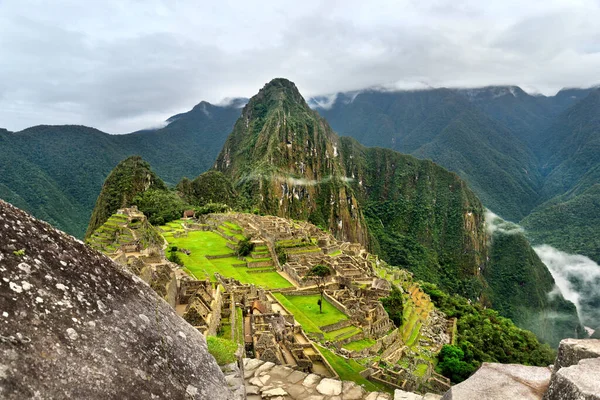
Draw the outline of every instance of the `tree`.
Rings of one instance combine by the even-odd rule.
[[[328,278],[331,274],[331,270],[327,266],[318,264],[311,268],[306,275],[306,278],[311,278],[315,279],[318,288],[320,292],[320,298],[318,302],[320,313],[322,313],[322,309],[323,297],[325,288],[325,284]]]
[[[403,305],[402,292],[394,285],[392,285],[392,290],[388,297],[382,298],[380,300],[389,317],[394,323],[398,327],[402,326],[403,309]]]
[[[458,347],[451,345],[444,345],[438,355],[439,362],[437,368],[437,370],[445,376],[450,378],[452,382],[457,383],[461,382],[469,377],[478,367],[477,363],[468,363],[464,360],[465,356],[463,350]]]
[[[254,249],[254,244],[249,237],[244,239],[238,242],[237,251],[237,255],[241,257],[245,257],[251,254],[251,253]]]
[[[133,200],[133,204],[137,205],[138,209],[148,217],[148,221],[153,225],[163,225],[171,221],[181,218],[183,212],[187,207],[181,198],[174,191],[153,189],[150,189],[137,195]]]

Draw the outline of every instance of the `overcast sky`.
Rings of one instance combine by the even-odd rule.
[[[375,85],[403,88],[430,86],[481,86],[493,84],[517,84],[527,90],[551,94],[566,86],[589,86],[600,83],[600,0],[377,1],[284,1],[112,0],[0,0],[0,127],[16,130],[38,124],[85,124],[112,133],[123,133],[157,125],[171,115],[188,110],[202,100],[219,103],[224,97],[251,96],[273,77],[285,77],[294,81],[305,97],[363,88]]]

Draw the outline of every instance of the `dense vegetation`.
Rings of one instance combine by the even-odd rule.
[[[484,362],[515,363],[527,365],[547,366],[553,362],[555,355],[553,350],[546,344],[541,344],[533,333],[519,328],[509,319],[500,316],[497,311],[486,309],[478,304],[472,304],[466,299],[458,295],[451,296],[438,289],[436,285],[422,282],[421,287],[430,296],[436,307],[445,313],[448,317],[457,318],[457,335],[455,346],[446,349],[439,354],[440,371],[455,382],[463,380]]]
[[[200,175],[192,181],[186,178],[182,179],[177,186],[177,189],[188,203],[197,206],[203,206],[212,203],[219,203],[226,204],[232,207],[237,206],[240,202],[231,182],[222,172],[211,170]]]
[[[394,323],[398,327],[402,326],[403,314],[403,301],[402,292],[394,285],[392,285],[392,290],[388,296],[380,299],[381,302],[389,317]]]
[[[550,295],[555,287],[555,281],[545,265],[541,261],[521,232],[517,231],[508,233],[496,232],[493,236],[489,265],[483,270],[483,275],[488,285],[481,300],[482,304],[488,304],[504,316],[511,319],[519,326],[533,332],[543,341],[556,348],[560,340],[566,337],[586,337],[585,332],[579,320],[574,304],[566,300],[560,295]]]
[[[163,181],[151,170],[150,165],[138,156],[132,156],[118,164],[115,168],[109,175],[103,185],[102,190],[99,195],[86,232],[86,237],[88,237],[112,215],[120,208],[131,206],[137,196],[148,190],[166,191],[167,188]]]
[[[195,176],[211,167],[217,154],[240,113],[239,102],[228,106],[215,106],[203,101],[189,112],[171,117],[167,126],[161,129],[142,131],[125,135],[110,135],[92,128],[81,126],[37,126],[13,133],[0,129],[0,197],[65,231],[83,239],[95,203],[104,181],[116,164],[132,155],[139,155],[152,164],[157,174],[172,186],[184,176]]]
[[[132,204],[137,206],[139,210],[147,216],[150,223],[157,226],[162,225],[174,220],[181,218],[183,211],[189,207],[176,192],[168,190],[150,189],[136,195],[133,199]]]

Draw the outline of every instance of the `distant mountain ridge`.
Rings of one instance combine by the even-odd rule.
[[[174,185],[184,176],[194,177],[210,168],[217,154],[240,113],[239,102],[226,106],[216,106],[202,102],[189,111],[169,118],[169,124],[162,129],[141,131],[123,135],[111,135],[92,128],[74,125],[52,126],[42,125],[15,132],[0,129],[0,197],[51,223],[58,228],[78,237],[83,237],[95,203],[105,178],[116,164],[132,155],[140,155],[152,164],[156,171],[167,183]]]
[[[573,230],[570,217],[556,212],[558,205],[569,202],[569,210],[576,204],[588,204],[596,193],[593,189],[580,201],[576,198],[599,181],[600,167],[592,162],[597,153],[591,133],[599,131],[594,124],[587,124],[591,144],[583,146],[587,151],[568,155],[555,148],[573,148],[586,139],[580,135],[554,143],[553,135],[569,136],[576,126],[583,126],[594,109],[580,104],[599,89],[565,89],[552,96],[531,95],[516,86],[492,86],[472,89],[431,89],[411,91],[384,92],[372,90],[356,91],[308,100],[308,104],[322,115],[339,134],[352,136],[367,146],[385,147],[429,159],[457,173],[466,180],[487,207],[506,218],[515,221],[522,220],[531,232],[530,236],[537,241],[550,235],[536,235],[537,231],[553,231],[553,244],[566,251],[582,251],[599,262],[597,241],[585,244],[559,232]],[[37,126],[15,133],[0,128],[0,196],[77,237],[83,237],[95,200],[104,179],[115,164],[131,155],[140,155],[154,167],[158,175],[172,186],[184,176],[194,177],[210,168],[248,99],[238,98],[218,106],[202,101],[190,111],[172,116],[162,129],[141,131],[125,135],[109,135],[95,129],[81,126]],[[541,228],[528,217],[533,211],[537,216],[542,208],[554,210],[552,220],[560,222],[558,226]],[[585,225],[585,232],[593,229],[584,219],[577,226]],[[581,107],[581,111],[568,113],[571,107]],[[580,123],[567,122],[576,115]]]
[[[516,86],[493,86],[473,89],[438,89],[397,92],[382,92],[372,91],[340,93],[325,107],[316,105],[316,109],[328,120],[336,132],[354,137],[366,145],[387,147],[432,160],[457,173],[468,182],[486,206],[509,220],[524,222],[530,236],[538,242],[545,240],[566,251],[581,252],[600,262],[600,235],[594,227],[598,201],[593,186],[600,183],[599,106],[600,88],[565,89],[552,96],[531,95]],[[551,215],[553,226],[543,221]],[[315,105],[325,101],[308,101]],[[576,199],[586,191],[584,198]],[[569,207],[559,207],[567,202]]]

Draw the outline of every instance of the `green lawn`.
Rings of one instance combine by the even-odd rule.
[[[348,343],[342,347],[344,348],[351,351],[360,351],[373,345],[377,342],[376,341],[372,339],[364,339],[360,340]]]
[[[237,349],[237,344],[229,340],[212,336],[210,336],[206,338],[207,340],[208,350],[210,353],[216,360],[219,365],[223,365],[231,363],[236,360],[235,353]]]
[[[331,332],[325,333],[325,339],[328,340],[334,341],[346,339],[358,333],[362,332],[361,329],[354,326],[347,326],[349,327],[342,328]]]
[[[391,392],[389,388],[383,385],[369,381],[361,376],[360,373],[365,368],[352,359],[346,359],[333,353],[321,346],[317,345],[318,348],[323,355],[340,377],[340,380],[353,381],[362,386],[369,391],[380,391]]]
[[[323,312],[321,315],[317,302],[321,295],[293,296],[286,296],[280,293],[274,293],[274,295],[294,316],[296,320],[301,324],[306,332],[321,333],[320,326],[330,325],[348,319],[347,316],[338,310],[325,299],[323,303]]]
[[[182,253],[178,253],[185,266],[193,275],[199,279],[203,279],[208,278],[214,281],[214,273],[218,272],[222,275],[228,277],[232,277],[243,283],[251,283],[269,289],[283,288],[294,286],[275,271],[256,273],[248,273],[248,269],[244,267],[234,267],[233,265],[245,262],[234,257],[216,259],[207,259],[205,255],[220,255],[233,253],[233,251],[226,246],[227,240],[221,236],[213,232],[207,231],[190,231],[187,237],[174,238],[173,236],[165,235],[165,239],[172,245],[189,250],[192,254],[188,255]]]

